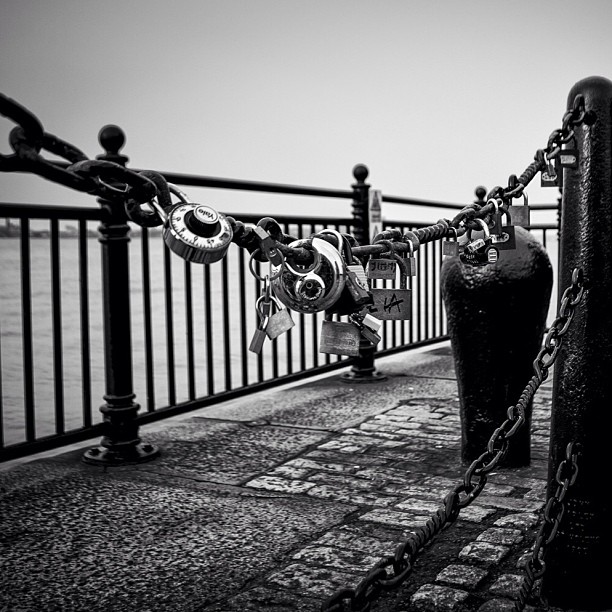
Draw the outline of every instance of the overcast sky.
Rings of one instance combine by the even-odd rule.
[[[34,111],[48,131],[75,144],[91,157],[100,153],[96,134],[105,123],[119,124],[127,134],[125,153],[134,167],[262,181],[346,189],[352,181],[351,169],[358,163],[369,165],[371,186],[391,195],[469,203],[476,185],[505,185],[510,173],[520,174],[560,122],[573,84],[593,74],[612,78],[612,3],[608,0],[555,1],[307,0],[0,0],[0,91]],[[328,213],[342,216],[351,210],[345,201],[317,201],[273,195],[250,198],[241,193],[190,190],[191,197],[228,211]],[[35,177],[5,173],[0,176],[0,201],[61,203],[95,205],[95,199]],[[528,190],[532,203],[556,200],[556,190],[541,190],[539,181]],[[0,118],[0,152],[8,154],[9,121]],[[388,206],[384,213],[392,218],[410,217],[412,212]]]

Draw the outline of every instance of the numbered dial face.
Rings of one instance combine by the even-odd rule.
[[[163,235],[166,243],[170,249],[186,260],[197,263],[212,263],[221,259],[229,247],[233,234],[232,229],[226,217],[209,206],[191,203],[184,203],[176,206],[169,212]]]

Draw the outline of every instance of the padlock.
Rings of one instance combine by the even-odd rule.
[[[333,321],[331,313],[325,315],[325,319],[323,320],[320,335],[320,342],[319,349],[320,353],[349,356],[358,356],[360,351],[360,343],[362,335],[360,330],[354,323],[350,322]]]
[[[443,240],[442,245],[442,255],[444,256],[451,257],[459,255],[459,251],[458,234],[457,229],[453,227],[449,227],[449,231],[453,232],[454,234],[451,241],[447,238]]]
[[[271,300],[276,309],[274,313],[269,315],[268,321],[265,330],[266,335],[272,340],[293,328],[295,324],[288,309],[274,296],[272,294]]]
[[[267,327],[269,322],[269,318],[271,310],[271,305],[269,280],[266,276],[261,294],[256,303],[256,309],[259,320],[259,322],[253,336],[248,350],[257,354],[261,353],[267,334]]]
[[[345,286],[338,300],[326,311],[342,315],[346,315],[360,310],[367,304],[372,303],[372,298],[369,292],[367,278],[364,269],[360,263],[354,259],[350,245],[347,238],[335,230],[323,230],[319,235],[326,234],[330,234],[334,236],[336,240],[338,249],[343,257],[346,271],[346,277]]]
[[[287,307],[296,312],[311,313],[322,311],[331,307],[339,298],[345,286],[346,278],[346,270],[343,259],[338,250],[326,241],[315,236],[311,239],[302,239],[292,242],[287,246],[295,248],[304,247],[313,249],[314,262],[310,266],[291,265],[287,259],[279,266],[271,265],[272,286],[275,296]]]
[[[471,239],[471,228],[467,230],[466,234],[468,241],[460,251],[460,260],[464,263],[477,266],[485,265],[493,262],[489,260],[488,252],[491,248],[491,237],[488,226],[482,219],[476,218],[475,222],[479,223],[484,233],[484,238]],[[495,253],[491,253],[491,258],[495,258]]]
[[[394,259],[386,257],[380,256],[375,257],[373,256],[368,260],[367,275],[368,280],[394,280],[396,277],[396,273],[397,265]],[[391,241],[385,240],[378,240],[375,245],[382,244],[388,245],[388,250],[392,252],[393,248]]]
[[[530,211],[528,203],[528,195],[523,191],[523,205],[509,205],[508,210],[513,226],[529,227],[530,223]]]
[[[499,221],[491,235],[491,245],[495,247],[498,251],[505,250],[511,250],[516,248],[516,235],[515,228],[512,224],[512,221],[509,209],[501,207],[498,210],[497,217]],[[501,222],[501,218],[505,216],[509,222],[505,225]]]
[[[165,211],[166,215],[163,226],[163,238],[167,246],[174,252],[186,260],[195,263],[211,264],[222,259],[230,245],[233,235],[232,227],[226,217],[209,206],[190,202],[184,194],[172,184],[168,184],[170,191],[181,199],[181,202]]]
[[[394,259],[398,264],[400,281],[399,288],[372,288],[371,292],[373,299],[373,304],[368,307],[368,311],[378,319],[383,320],[410,320],[412,312],[412,289],[407,287],[408,278],[410,277],[406,258],[403,258],[394,253]]]
[[[376,345],[382,340],[378,332],[382,326],[382,322],[364,311],[358,313],[354,313],[349,316],[350,321],[358,328],[362,336],[370,342],[371,344]]]

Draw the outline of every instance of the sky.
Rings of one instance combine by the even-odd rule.
[[[96,135],[108,123],[120,125],[128,137],[123,151],[133,167],[209,176],[342,189],[351,187],[353,166],[363,162],[370,170],[368,182],[384,194],[467,204],[473,200],[475,186],[506,185],[509,174],[521,174],[561,121],[572,85],[594,74],[612,79],[612,4],[607,0],[500,0],[173,0],[0,0],[0,91],[35,112],[47,131],[76,145],[92,158],[101,153]],[[187,189],[189,197],[227,212],[273,215],[281,212],[348,216],[351,204],[343,200],[315,200],[278,195]],[[95,198],[26,174],[0,174],[0,202],[96,205]],[[436,220],[442,215],[434,211],[383,203],[385,218]],[[556,202],[557,190],[540,188],[537,178],[527,190],[532,203]],[[13,123],[0,117],[0,153],[9,154],[8,134]]]

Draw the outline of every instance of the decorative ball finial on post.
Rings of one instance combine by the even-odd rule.
[[[358,184],[364,184],[369,174],[369,168],[363,164],[356,164],[353,169],[353,175],[356,180]]]
[[[476,199],[474,203],[480,204],[484,203],[484,199],[486,195],[487,192],[485,187],[483,186],[476,187],[474,194],[475,192]]]
[[[109,124],[100,129],[98,136],[98,140],[105,153],[97,156],[97,159],[111,161],[125,166],[130,158],[119,153],[125,144],[126,140],[125,132],[118,125]]]

